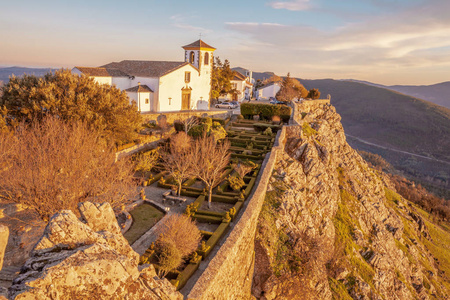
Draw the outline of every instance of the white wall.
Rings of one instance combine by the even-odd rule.
[[[158,103],[158,111],[174,111],[181,110],[182,104],[182,88],[186,87],[191,88],[191,109],[207,109],[209,104],[209,100],[211,84],[210,68],[203,68],[200,76],[198,71],[190,65],[186,65],[172,72],[161,77],[159,86]],[[189,83],[185,83],[184,79],[186,70],[187,71],[191,72],[190,81]],[[169,97],[171,99],[169,105]]]
[[[152,105],[154,101],[152,93],[148,92],[143,92],[139,93],[135,92],[126,92],[129,97],[131,101],[135,101],[137,106],[141,113],[142,112],[151,112],[152,110]],[[147,98],[149,103],[145,103]]]
[[[127,88],[133,87],[131,78],[126,77],[112,77],[112,84],[115,85],[116,85],[116,87],[122,90],[129,89]]]
[[[280,86],[276,84],[274,84],[257,90],[257,96],[256,94],[257,99],[267,99],[271,97],[275,97],[276,93],[280,90]]]

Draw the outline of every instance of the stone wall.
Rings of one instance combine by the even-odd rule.
[[[8,227],[1,224],[0,225],[0,270],[2,269],[3,263],[3,259],[7,243],[8,243],[9,231]]]
[[[253,275],[254,261],[254,241],[258,217],[264,201],[267,187],[274,166],[277,160],[277,155],[283,151],[286,128],[285,126],[278,132],[274,146],[269,156],[266,156],[262,166],[262,171],[258,177],[254,190],[247,201],[247,207],[223,244],[197,281],[191,290],[187,298],[190,299],[249,299],[251,295],[251,288]]]
[[[231,116],[232,112],[226,111],[211,111],[199,111],[177,112],[154,113],[146,113],[141,115],[144,122],[155,121],[157,120],[158,116],[162,115],[166,115],[168,123],[172,123],[177,120],[183,120],[192,116],[203,117],[207,116],[224,119]]]

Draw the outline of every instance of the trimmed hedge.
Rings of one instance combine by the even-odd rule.
[[[176,279],[169,281],[177,288],[175,289],[179,290],[184,287],[187,282],[194,273],[199,267],[200,264],[202,260],[200,258],[198,261],[194,263],[190,262],[188,264],[184,270],[180,273],[178,275]]]
[[[195,215],[199,214],[200,215],[211,216],[215,217],[219,217],[221,218],[225,216],[225,212],[205,211],[207,210],[197,210],[195,213]]]
[[[221,237],[225,234],[228,228],[230,223],[228,222],[222,222],[218,227],[213,234],[208,240],[206,243],[207,249],[204,251],[200,249],[196,252],[204,258],[206,258],[217,243]]]
[[[218,224],[222,222],[222,217],[220,217],[208,215],[199,214],[195,213],[193,216],[194,219],[201,223],[209,223]]]
[[[279,116],[284,122],[288,122],[292,111],[291,107],[284,105],[277,105],[257,103],[242,103],[240,107],[241,113],[244,117],[248,118],[254,115],[258,115],[262,116],[265,120],[271,120],[273,116]]]
[[[236,158],[234,157],[240,158],[252,160],[256,160],[260,161],[264,158],[260,155],[256,156],[253,155],[241,154],[232,153],[231,156],[232,158]]]
[[[148,186],[152,184],[160,179],[161,179],[161,177],[165,175],[165,172],[161,172],[159,173],[152,177],[151,178],[150,176],[148,180],[144,182],[144,186]]]
[[[247,198],[250,193],[255,183],[256,179],[257,178],[252,178],[244,191],[245,198],[246,196]]]
[[[217,195],[213,194],[212,197],[212,202],[216,202],[227,203],[236,204],[234,203],[238,200],[234,197],[227,196],[221,195]]]
[[[263,132],[268,128],[271,128],[271,130],[276,132],[277,131],[281,129],[281,126],[279,125],[274,125],[258,123],[257,124],[253,124],[253,128],[256,130],[254,131]]]

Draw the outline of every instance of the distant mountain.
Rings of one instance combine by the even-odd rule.
[[[38,76],[42,76],[51,71],[53,69],[47,68],[37,68],[15,67],[3,67],[5,68],[0,68],[0,81],[1,81],[5,84],[9,81],[9,77],[14,74],[16,76],[21,76],[24,74],[34,75]]]
[[[307,89],[318,88],[322,96],[331,95],[331,102],[342,117],[342,123],[347,134],[368,142],[388,148],[409,152],[444,161],[450,162],[450,109],[384,88],[369,85],[365,83],[327,79],[321,80],[311,80],[299,79]],[[402,170],[415,179],[419,178],[428,184],[450,190],[450,164],[445,164],[435,160],[425,159],[377,147],[348,137],[348,141],[353,147],[381,155],[398,169]]]
[[[273,72],[252,72],[252,78],[254,78],[256,80],[263,80],[267,79],[271,77],[276,74]],[[237,71],[245,75],[245,74],[248,69],[247,69],[240,67],[234,67],[236,68],[232,68],[232,70]]]
[[[350,81],[362,83],[378,87],[381,87],[395,91],[414,97],[426,100],[431,102],[445,107],[450,108],[450,81],[440,83],[431,85],[400,85],[386,86],[369,82],[350,79],[344,81]]]

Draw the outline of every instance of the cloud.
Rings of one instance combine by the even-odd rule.
[[[268,5],[275,9],[284,9],[294,11],[301,11],[310,9],[311,5],[309,4],[310,0],[293,0],[289,1],[273,1],[268,3]]]
[[[189,24],[186,20],[189,18],[196,18],[196,16],[191,16],[189,17],[185,15],[181,14],[175,14],[177,15],[172,15],[169,19],[173,21],[172,25],[177,28],[190,31],[194,31],[204,33],[208,33],[212,32],[212,30],[204,28],[205,27],[196,26]]]
[[[351,77],[344,74],[357,74],[371,72],[381,74],[387,70],[402,71],[406,73],[418,72],[419,68],[424,68],[436,65],[450,67],[450,60],[446,60],[450,55],[450,21],[446,12],[450,11],[450,2],[437,0],[432,3],[412,6],[397,13],[387,12],[360,20],[346,23],[342,26],[327,30],[320,30],[312,26],[296,25],[285,25],[277,23],[263,23],[229,22],[224,25],[227,29],[243,34],[247,39],[234,46],[244,49],[251,49],[252,45],[271,45],[256,48],[253,54],[258,56],[268,65],[273,65],[274,71],[281,66],[288,68],[295,67],[303,71],[329,70],[343,73],[342,78]],[[270,60],[262,59],[270,56]]]

